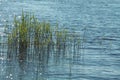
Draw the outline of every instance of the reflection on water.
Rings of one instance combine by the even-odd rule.
[[[78,47],[80,47],[77,43],[75,46],[75,44],[68,42],[69,47],[68,45],[64,50],[61,46],[57,47],[54,45],[42,46],[42,47],[30,45],[27,49],[23,48],[21,49],[23,50],[18,50],[21,48],[17,49],[15,44],[7,46],[6,44],[2,44],[1,46],[5,48],[9,47],[8,48],[7,53],[8,54],[6,58],[6,59],[0,61],[4,63],[1,63],[1,65],[4,65],[0,67],[4,67],[6,68],[2,70],[6,73],[1,77],[1,79],[6,80],[16,80],[14,79],[21,80],[27,80],[25,79],[32,80],[48,80],[50,76],[51,77],[57,79],[68,79],[70,80],[72,75],[72,64],[73,59],[77,59],[78,56],[75,55],[79,53],[75,53],[80,51],[79,50]],[[18,55],[18,54],[23,56],[22,58],[16,55]],[[10,48],[11,46],[11,50]]]

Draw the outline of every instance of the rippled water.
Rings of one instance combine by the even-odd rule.
[[[119,43],[120,37],[120,6],[120,0],[23,0],[25,1],[17,0],[0,0],[0,35],[1,35],[0,39],[0,43],[4,43],[5,41],[3,37],[7,34],[4,33],[4,27],[3,27],[7,22],[11,27],[12,25],[14,15],[17,15],[17,17],[21,17],[20,16],[22,9],[27,12],[33,12],[37,18],[38,18],[42,21],[47,21],[54,25],[57,23],[59,23],[60,28],[64,28],[68,29],[72,32],[78,32],[81,36],[82,41],[81,45],[80,52],[77,53],[75,58],[71,60],[67,59],[62,62],[60,63],[62,64],[54,64],[53,62],[49,64],[48,65],[43,76],[45,80],[98,80],[120,80],[120,67],[119,69],[120,63],[120,41]],[[0,44],[0,80],[35,80],[36,75],[36,65],[30,61],[25,65],[25,71],[21,71],[19,67],[19,65],[17,61],[6,61],[6,49],[5,44]],[[43,75],[40,72],[39,75]]]

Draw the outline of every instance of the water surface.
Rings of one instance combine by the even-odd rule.
[[[4,43],[5,42],[4,37],[7,33],[4,33],[4,25],[8,23],[9,29],[11,29],[13,24],[13,17],[16,15],[19,19],[21,14],[22,9],[26,12],[33,12],[37,18],[41,21],[47,21],[51,23],[54,27],[58,22],[59,24],[59,28],[64,28],[69,30],[72,32],[76,32],[80,34],[81,40],[81,47],[79,48],[80,52],[76,52],[75,56],[69,55],[69,58],[64,60],[59,63],[61,64],[54,63],[51,57],[49,64],[45,65],[41,65],[45,67],[45,70],[43,75],[41,72],[37,78],[44,78],[46,80],[99,80],[120,80],[120,68],[119,70],[120,62],[120,44],[119,40],[120,40],[120,8],[120,0],[67,0],[23,0],[25,1],[17,0],[0,0],[0,33],[1,37],[0,39],[0,43]],[[37,70],[35,69],[39,66],[37,66],[38,63],[29,60],[25,65],[21,66],[19,66],[19,62],[12,60],[14,61],[7,61],[6,58],[6,54],[7,52],[5,44],[0,44],[0,80],[36,80]]]

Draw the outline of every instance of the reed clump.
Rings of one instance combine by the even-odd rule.
[[[47,58],[43,56],[49,56],[50,53],[54,51],[56,51],[57,55],[60,55],[60,52],[64,53],[65,56],[66,50],[70,47],[69,43],[73,44],[71,43],[72,41],[68,38],[72,36],[70,35],[69,35],[68,31],[64,30],[53,29],[53,28],[50,24],[50,23],[45,22],[41,22],[33,15],[22,12],[21,19],[17,19],[15,15],[14,22],[14,26],[11,33],[8,36],[8,56],[9,58],[12,54],[13,56],[13,50],[15,54],[16,53],[15,57],[16,56],[18,56],[18,59],[21,60],[25,60],[28,55],[32,55],[34,59],[36,58],[35,56],[41,60],[45,59]],[[32,54],[30,51],[32,50],[28,51],[28,49],[33,49]]]
[[[19,61],[19,65],[22,71],[24,71],[25,62],[27,62],[31,61],[35,63],[37,63],[36,68],[38,70],[34,71],[36,72],[36,79],[34,80],[39,80],[40,76],[42,77],[46,71],[47,65],[50,59],[48,58],[53,58],[51,59],[58,63],[59,62],[62,60],[67,59],[73,59],[73,58],[78,56],[77,54],[80,48],[79,48],[80,43],[79,34],[73,33],[68,31],[68,30],[63,29],[58,29],[58,26],[54,27],[49,24],[51,23],[45,22],[41,22],[33,15],[22,12],[21,18],[17,18],[15,15],[14,22],[14,26],[12,29],[10,34],[9,32],[7,39],[8,37],[8,48],[7,57],[10,59],[18,60]],[[40,73],[42,74],[39,74]]]

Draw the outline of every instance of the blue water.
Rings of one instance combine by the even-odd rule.
[[[47,21],[51,23],[54,27],[58,22],[60,28],[65,28],[71,31],[71,32],[75,32],[79,33],[82,41],[81,47],[79,52],[76,54],[74,59],[70,63],[66,60],[60,64],[56,64],[52,63],[48,64],[48,66],[44,76],[43,76],[45,80],[120,80],[120,67],[119,69],[120,63],[120,0],[23,0],[25,1],[17,0],[0,0],[0,34],[2,38],[5,35],[4,30],[4,26],[7,22],[11,27],[13,24],[13,17],[16,15],[19,19],[21,16],[21,11],[24,10],[25,12],[29,12],[34,13],[37,18],[41,21]],[[1,43],[0,46],[0,80],[35,80],[35,74],[36,65],[32,64],[32,61],[28,62],[31,64],[26,64],[26,71],[24,72],[20,72],[17,62],[7,62],[6,60],[4,47]],[[5,42],[1,37],[0,39],[0,43]]]

